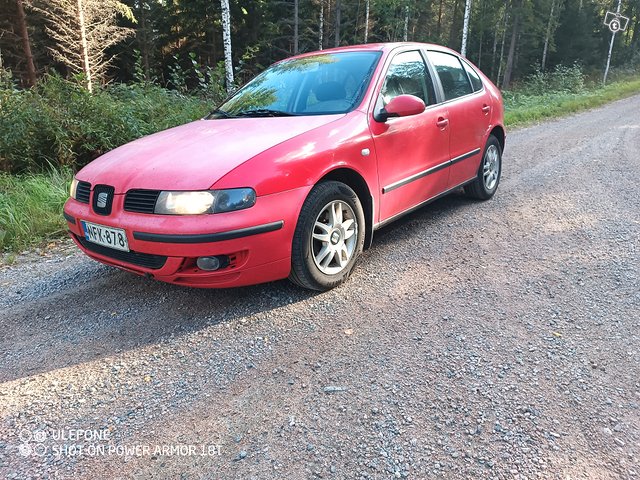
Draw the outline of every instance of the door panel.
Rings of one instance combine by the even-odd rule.
[[[436,99],[432,81],[421,53],[417,50],[399,53],[392,60],[379,94],[378,102],[370,116],[370,127],[374,142],[377,156],[380,191],[379,212],[379,221],[383,221],[406,210],[447,189],[449,170],[449,141],[448,108],[442,105],[435,105]],[[385,123],[377,122],[373,119],[373,113],[382,108],[393,98],[401,94],[409,94],[417,96],[423,100],[428,107],[421,114],[399,118],[389,118]]]
[[[477,174],[484,145],[484,138],[489,125],[489,117],[485,115],[482,109],[486,98],[481,94],[475,94],[457,100],[449,104],[451,128],[450,149],[452,161],[449,184],[452,187],[472,178]]]
[[[380,222],[404,211],[421,202],[442,192],[447,188],[449,172],[449,130],[448,126],[438,126],[437,122],[448,119],[447,107],[435,106],[418,115],[402,118],[389,119],[386,124],[372,125],[372,130],[378,161],[379,184],[381,188],[380,203]]]
[[[491,115],[490,109],[491,101],[486,91],[482,89],[481,81],[477,83],[475,74],[472,82],[469,76],[475,71],[467,72],[468,65],[463,65],[457,56],[444,52],[428,51],[428,57],[438,75],[449,111],[450,129],[450,153],[452,162],[450,170],[449,183],[450,188],[470,179],[476,175],[479,165],[485,137],[489,127]]]

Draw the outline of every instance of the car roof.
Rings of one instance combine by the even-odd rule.
[[[373,43],[345,46],[314,51],[290,57],[284,60],[288,60],[292,58],[302,58],[322,54],[343,52],[366,51],[378,51],[389,52],[400,47],[414,47],[427,48],[444,51],[460,55],[459,53],[449,48],[435,44],[415,42],[391,42],[389,43]]]

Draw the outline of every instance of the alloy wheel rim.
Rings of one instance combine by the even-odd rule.
[[[500,160],[498,148],[494,145],[490,145],[485,154],[483,164],[483,177],[485,188],[490,191],[494,189],[497,184],[500,166]]]
[[[320,212],[315,221],[312,233],[312,253],[315,264],[320,271],[327,275],[336,275],[344,270],[353,256],[356,245],[358,233],[358,226],[354,211],[345,201],[336,200],[327,204]]]

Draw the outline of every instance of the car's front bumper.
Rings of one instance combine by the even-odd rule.
[[[100,262],[142,275],[147,275],[162,281],[189,286],[214,288],[233,287],[261,283],[286,278],[290,273],[292,239],[300,209],[311,187],[304,187],[276,194],[258,197],[255,207],[244,210],[225,214],[178,216],[131,213],[123,210],[124,195],[115,195],[112,214],[107,216],[96,214],[89,205],[69,198],[64,208],[64,214],[72,239],[84,253]],[[101,225],[125,230],[130,252],[121,252],[91,243],[85,239],[81,224],[82,220]],[[230,265],[217,271],[205,271],[196,267],[196,260],[199,256],[229,255]]]

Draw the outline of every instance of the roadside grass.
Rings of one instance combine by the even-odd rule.
[[[14,253],[33,247],[60,236],[65,232],[65,225],[61,214],[64,203],[68,197],[69,185],[72,175],[69,170],[53,170],[46,173],[18,175],[0,174],[0,254],[4,251],[9,253],[3,260],[4,263],[11,263]]]
[[[560,117],[588,109],[597,107],[616,100],[640,93],[640,78],[618,81],[607,85],[593,88],[577,93],[552,92],[540,95],[527,95],[509,91],[504,93],[505,111],[505,122],[508,127],[523,126],[547,119]]]
[[[59,237],[66,232],[65,223],[61,213],[63,205],[67,198],[69,185],[72,177],[72,170],[53,168],[43,173],[13,175],[6,173],[0,173],[0,264],[13,262],[16,253]],[[596,87],[577,93],[547,93],[540,95],[530,95],[514,92],[505,92],[505,122],[508,127],[523,126],[543,120],[562,116],[602,105],[606,103],[640,93],[640,77],[609,84],[605,87]]]

